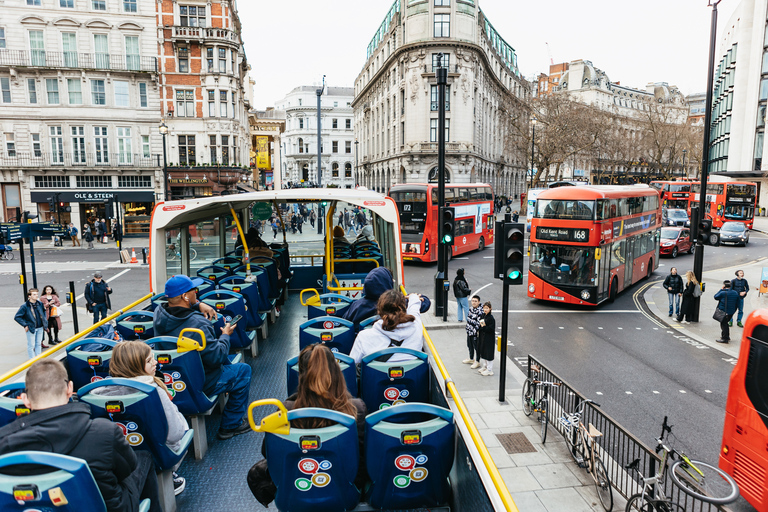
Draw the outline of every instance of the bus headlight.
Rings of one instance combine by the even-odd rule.
[[[529,293],[535,293],[535,285],[531,283],[528,288]]]
[[[589,300],[590,296],[590,292],[587,290],[582,290],[580,295],[583,300]]]

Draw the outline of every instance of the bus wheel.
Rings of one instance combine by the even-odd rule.
[[[478,250],[481,251],[485,249],[485,242],[483,237],[481,237],[479,241],[479,243]]]
[[[651,259],[650,258],[648,266],[647,271],[646,279],[650,279],[651,276],[653,272],[653,260]]]
[[[611,283],[610,288],[609,296],[609,300],[612,304],[614,302],[617,294],[618,281],[616,277],[614,277]]]

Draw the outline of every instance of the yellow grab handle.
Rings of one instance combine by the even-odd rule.
[[[315,289],[305,289],[300,292],[300,301],[303,306],[315,306],[320,305],[321,301],[320,299],[319,292]],[[305,301],[303,298],[303,293],[308,292],[314,293],[314,296]]]
[[[202,330],[194,328],[185,328],[180,333],[177,342],[177,352],[182,353],[192,351],[203,351],[206,347],[206,340],[205,335]],[[192,338],[184,337],[184,332],[193,332],[200,335],[202,341],[202,345]]]
[[[252,402],[249,406],[247,414],[248,421],[251,429],[257,432],[266,432],[283,435],[288,435],[290,432],[290,425],[287,418],[287,410],[281,401],[274,399],[263,399]],[[276,406],[279,410],[274,413],[269,415],[262,419],[260,426],[257,426],[253,417],[253,411],[257,406],[272,405]]]

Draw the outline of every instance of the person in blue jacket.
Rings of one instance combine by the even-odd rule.
[[[191,279],[184,275],[175,275],[165,283],[165,292],[168,302],[155,310],[153,324],[156,335],[177,337],[184,328],[200,329],[205,335],[206,345],[200,354],[205,374],[203,392],[209,396],[227,392],[230,398],[222,415],[221,425],[217,437],[223,440],[252,431],[245,416],[248,404],[251,379],[251,367],[244,363],[231,364],[228,358],[230,347],[230,336],[234,330],[234,326],[227,323],[221,329],[221,335],[217,337],[212,323],[206,314],[210,316],[211,308],[197,301],[197,289],[204,281],[200,278]],[[201,342],[196,333],[189,333],[184,335]]]
[[[42,348],[49,348],[42,344],[44,332],[47,325],[46,313],[43,305],[38,299],[39,292],[35,287],[27,291],[28,300],[22,304],[15,315],[14,320],[25,329],[27,340],[28,357],[31,359],[41,354]]]
[[[722,289],[715,294],[714,298],[719,301],[718,309],[725,311],[725,316],[720,323],[721,329],[721,337],[715,341],[721,343],[729,343],[730,339],[729,324],[734,314],[737,310],[739,301],[739,293],[732,289],[730,280],[724,280]]]

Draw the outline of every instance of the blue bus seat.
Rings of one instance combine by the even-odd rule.
[[[217,283],[218,280],[231,274],[228,270],[222,267],[218,266],[211,265],[209,266],[203,267],[197,270],[197,276],[201,277],[206,278]]]
[[[222,279],[219,284],[220,288],[235,292],[244,296],[248,310],[247,324],[248,328],[258,328],[266,321],[266,314],[260,314],[259,307],[262,302],[262,298],[257,276],[252,282],[246,282],[245,277],[236,274]]]
[[[381,318],[378,314],[364,320],[359,323],[359,327],[358,332],[370,328],[374,325],[376,321],[380,319]]]
[[[154,332],[153,323],[154,317],[152,313],[144,312],[133,311],[124,313],[115,319],[116,324],[115,328],[120,335],[126,340],[139,339],[148,339],[154,337]]]
[[[301,351],[307,346],[316,343],[323,343],[333,351],[348,355],[350,352],[355,340],[354,324],[347,320],[341,318],[329,316],[314,317],[300,325],[299,330],[299,346]]]
[[[85,338],[66,346],[67,357],[66,362],[70,379],[73,383],[74,389],[78,390],[86,385],[100,380],[109,376],[109,365],[112,355],[112,350],[116,344],[115,341],[103,338]]]
[[[267,270],[260,266],[256,265],[251,265],[251,274],[256,277],[256,281],[259,288],[259,302],[258,311],[261,313],[269,312],[274,306],[276,302],[276,299],[271,299],[271,285]],[[234,274],[243,278],[247,278],[247,268],[245,264],[236,269]]]
[[[30,410],[25,406],[23,401],[17,396],[25,390],[25,382],[17,382],[0,386],[0,428],[14,421],[17,417],[29,414]]]
[[[365,403],[368,411],[374,412],[395,405],[411,402],[418,402],[429,403],[429,370],[428,355],[420,351],[399,347],[392,347],[367,355],[362,359],[360,385],[360,396]],[[391,361],[383,361],[377,359],[386,359],[396,354],[402,354],[414,357],[405,360]]]
[[[353,397],[358,397],[358,388],[356,366],[353,359],[346,355],[339,352],[332,352],[339,365],[344,376],[347,389]],[[287,395],[289,396],[296,392],[298,386],[299,374],[299,370],[298,366],[299,356],[296,356],[286,361],[287,371]]]
[[[205,277],[199,277],[203,280],[203,283],[197,287],[197,293],[198,297],[216,289],[217,283],[214,281]]]
[[[354,483],[359,464],[357,430],[354,417],[331,410],[315,408],[303,408],[287,412],[288,421],[304,418],[319,418],[335,421],[334,425],[317,429],[305,429],[291,428],[288,434],[265,432],[265,438],[268,466],[276,487],[275,506],[282,511],[300,512],[343,511],[352,510],[359,503],[360,493]]]
[[[167,299],[164,293],[160,293],[153,296],[150,301],[151,311],[154,311],[157,307],[162,305],[167,304]]]
[[[46,452],[20,451],[0,456],[0,510],[5,512],[41,510],[63,512],[106,512],[106,506],[90,469],[84,460],[64,455]],[[32,471],[43,473],[34,475],[14,476],[11,466],[33,467]],[[139,507],[139,512],[148,512],[150,505],[149,500],[143,500]]]
[[[336,293],[325,293],[320,295],[319,294],[320,304],[308,306],[308,318],[313,319],[322,316],[337,316],[340,311],[349,306],[354,300],[350,298]]]
[[[251,347],[255,343],[257,343],[256,332],[248,332],[246,328],[248,313],[245,299],[243,295],[229,290],[219,289],[210,292],[200,297],[201,301],[213,307],[219,313],[225,316],[227,321],[240,314],[243,317],[242,321],[238,322],[230,338],[230,343],[231,349],[240,350]]]
[[[226,253],[225,256],[230,257],[241,259],[243,255],[243,248],[244,247],[240,246],[235,249]]]
[[[263,268],[266,272],[270,283],[269,292],[269,299],[279,299],[282,292],[282,281],[278,274],[278,265],[277,260],[263,256],[253,256],[250,261],[251,267],[257,266]]]
[[[218,266],[223,268],[230,272],[234,271],[234,269],[238,267],[242,264],[241,260],[235,257],[225,256],[224,258],[220,258],[213,261],[212,264],[214,266]]]
[[[366,417],[365,445],[367,470],[372,483],[365,496],[372,507],[396,510],[434,507],[448,502],[450,495],[448,477],[452,467],[455,448],[455,424],[450,410],[428,404],[410,403],[372,413]],[[419,422],[403,423],[402,418],[417,415]]]

